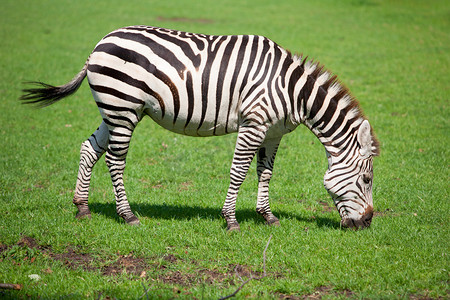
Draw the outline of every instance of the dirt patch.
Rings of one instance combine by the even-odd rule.
[[[179,271],[169,270],[158,276],[158,280],[170,284],[174,284],[182,286],[189,286],[201,284],[209,284],[226,283],[230,285],[234,285],[238,284],[243,280],[245,280],[251,277],[256,278],[261,277],[264,273],[256,271],[252,271],[250,267],[243,265],[229,265],[222,270],[216,269],[212,269],[200,268],[194,271],[196,273],[184,273]],[[281,277],[276,274],[268,274],[270,276]]]
[[[278,299],[295,300],[311,300],[320,299],[327,298],[325,299],[332,298],[352,298],[355,294],[349,290],[345,289],[346,290],[334,290],[333,287],[327,286],[321,286],[317,288],[316,288],[314,292],[311,294],[299,296],[293,295],[287,295],[280,293],[276,293],[276,295],[280,298]]]
[[[178,259],[175,255],[171,254],[168,254],[164,256],[163,259],[165,261],[171,263],[175,263],[179,260]]]
[[[158,280],[159,280],[165,283],[174,284],[184,286],[189,286],[195,283],[196,282],[195,277],[195,275],[186,273],[183,273],[179,271],[170,271],[158,276]]]
[[[82,268],[83,270],[92,271],[98,269],[92,266],[94,259],[90,254],[85,253],[81,253],[72,247],[68,247],[66,253],[53,253],[50,251],[47,252],[47,255],[54,260],[61,261],[67,267],[74,269]]]
[[[145,277],[146,273],[145,270],[149,269],[150,265],[145,261],[147,260],[140,258],[136,258],[131,254],[129,255],[121,256],[114,262],[103,267],[102,270],[103,270],[102,274],[106,276],[111,276],[126,273],[124,274],[129,274],[141,277]]]
[[[178,190],[180,192],[189,190],[193,185],[194,184],[190,181],[185,181],[187,182],[182,182],[179,187]]]
[[[185,273],[178,271],[168,271],[158,276],[158,280],[159,280],[165,283],[178,285],[183,286],[189,286],[206,283],[206,284],[210,284],[227,282],[234,286],[235,275],[227,272],[223,273],[218,270],[200,269],[195,271],[195,273]]]
[[[41,251],[46,251],[47,247],[39,245],[35,239],[30,237],[24,236],[15,244],[13,245],[6,245],[0,244],[0,254],[14,247],[24,248],[35,249]]]
[[[374,211],[374,215],[373,215],[374,217],[383,216],[391,215],[393,214],[393,210],[388,208],[383,211]]]
[[[188,271],[180,270],[177,264],[181,262],[186,262],[182,258],[178,257],[173,254],[166,254],[163,256],[147,258],[136,257],[132,252],[126,255],[109,255],[101,256],[83,252],[82,248],[72,245],[67,247],[63,253],[55,253],[50,246],[40,246],[38,241],[30,237],[24,236],[14,245],[10,246],[4,245],[0,245],[0,253],[7,253],[7,250],[13,247],[19,247],[23,249],[35,249],[39,250],[34,255],[39,255],[44,258],[60,262],[67,268],[75,270],[80,269],[91,272],[94,271],[100,271],[103,276],[113,276],[126,275],[136,280],[143,278],[161,282],[178,286],[188,287],[203,284],[219,284],[236,285],[251,277],[255,278],[260,277],[264,274],[259,271],[253,271],[250,266],[242,265],[229,265],[216,269],[201,268],[199,261],[190,261],[190,267]],[[50,268],[42,271],[50,274],[53,272]],[[278,274],[268,274],[268,276],[279,278]],[[33,258],[30,262],[34,262]]]
[[[317,288],[316,289],[314,293],[310,295],[306,295],[303,299],[322,299],[323,296],[342,297],[342,296],[346,298],[351,298],[354,294],[353,292],[347,289],[343,290],[333,290],[333,287],[327,286],[321,286]]]
[[[323,201],[319,201],[319,205],[320,204],[322,208],[322,212],[325,213],[334,212],[335,208],[335,206],[331,205],[327,202]]]
[[[24,236],[23,236],[16,245],[20,247],[36,248],[39,248],[39,245],[36,240],[30,237]]]
[[[10,246],[6,245],[0,244],[0,254],[4,251],[5,251],[10,248],[8,247]]]
[[[153,265],[148,264],[145,259],[134,257],[133,254],[124,255],[114,258],[110,257],[102,258],[96,258],[91,254],[82,252],[82,249],[72,246],[66,247],[66,252],[60,253],[56,253],[52,251],[51,247],[42,246],[32,237],[23,236],[14,246],[0,245],[0,254],[16,245],[23,248],[38,249],[44,256],[53,260],[62,262],[64,266],[75,270],[80,268],[86,271],[95,271],[100,269],[105,276],[110,276],[124,273],[139,276],[141,276],[144,270],[153,267]]]
[[[234,274],[239,277],[244,278],[257,277],[261,277],[263,274],[263,272],[256,271],[252,271],[250,268],[250,267],[243,265],[229,265],[229,269],[228,273]]]
[[[287,295],[282,293],[276,292],[275,295],[279,298],[277,299],[288,300],[298,300],[302,299],[301,297],[293,295]]]
[[[409,299],[412,300],[436,300],[447,299],[449,298],[445,298],[440,296],[436,298],[437,297],[431,297],[427,295],[409,295]]]

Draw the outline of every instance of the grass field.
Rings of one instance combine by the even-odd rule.
[[[0,283],[20,284],[20,290],[0,289],[0,298],[128,299],[177,298],[213,299],[229,295],[250,276],[261,276],[263,269],[263,251],[270,236],[271,240],[265,255],[267,276],[260,280],[252,280],[237,293],[238,298],[288,299],[319,298],[411,299],[449,298],[449,226],[450,216],[449,183],[450,6],[447,1],[383,1],[379,0],[313,1],[237,1],[153,1],[45,1],[3,0],[0,15]],[[164,130],[147,118],[143,120],[134,133],[125,171],[125,182],[131,206],[142,222],[141,227],[129,227],[116,216],[110,177],[103,160],[94,168],[90,198],[92,220],[76,220],[72,198],[78,167],[80,144],[100,125],[101,119],[86,82],[75,96],[43,110],[34,110],[17,102],[23,81],[38,80],[53,84],[64,84],[78,72],[96,43],[111,30],[133,24],[143,24],[211,34],[259,34],[267,36],[286,48],[318,60],[338,75],[360,102],[381,143],[381,154],[374,162],[374,195],[375,217],[369,230],[357,231],[340,229],[339,216],[322,184],[327,164],[322,144],[303,126],[283,139],[277,158],[271,188],[272,210],[281,220],[281,227],[267,227],[255,212],[257,178],[254,164],[238,196],[237,215],[242,232],[228,234],[220,212],[229,182],[228,176],[236,135],[214,138],[194,138],[177,135]],[[33,273],[41,279],[30,279]]]

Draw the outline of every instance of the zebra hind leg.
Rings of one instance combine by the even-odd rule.
[[[109,143],[105,159],[107,165],[110,173],[114,190],[116,202],[116,210],[118,215],[124,219],[127,224],[132,225],[140,225],[140,221],[132,212],[126,196],[123,178],[124,171],[126,164],[126,156],[128,151],[129,145],[134,128],[128,124],[127,128],[123,127],[110,127],[109,139]]]
[[[280,225],[278,218],[274,216],[270,209],[269,200],[269,184],[272,174],[273,167],[276,154],[279,145],[280,139],[274,139],[270,140],[264,141],[263,145],[259,148],[257,156],[257,163],[258,187],[258,194],[256,211],[264,218],[268,225],[276,226]]]
[[[88,206],[88,200],[90,181],[93,167],[106,150],[108,143],[108,129],[104,121],[100,126],[87,140],[82,143],[80,153],[80,161],[73,203],[78,207],[78,212],[75,218],[89,218],[92,216]]]

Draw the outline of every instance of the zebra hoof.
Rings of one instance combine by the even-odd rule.
[[[131,226],[139,226],[140,224],[140,223],[139,219],[135,216],[134,215],[130,217],[125,219],[124,217],[124,219],[127,224]]]
[[[240,231],[240,227],[238,223],[236,222],[232,222],[234,223],[228,223],[227,226],[227,231],[230,232],[238,232]]]
[[[268,220],[267,221],[267,225],[277,227],[281,226],[280,225],[280,223],[278,219],[276,218]]]
[[[89,210],[84,211],[80,210],[76,215],[75,218],[78,219],[92,219],[91,214]]]

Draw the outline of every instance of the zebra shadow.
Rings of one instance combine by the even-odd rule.
[[[221,208],[202,207],[194,205],[190,206],[186,205],[162,204],[132,204],[132,209],[137,215],[154,219],[177,220],[204,219],[208,219],[212,220],[223,219],[221,215]],[[281,210],[277,210],[273,212],[279,219],[282,224],[284,219],[294,219],[300,222],[312,223],[316,223],[318,227],[325,227],[339,229],[341,227],[339,222],[320,213],[312,217],[301,216],[300,213],[290,212]],[[105,203],[93,202],[88,205],[92,213],[96,213],[115,220],[122,223],[122,219],[116,214],[115,205],[110,203]],[[236,218],[241,224],[247,222],[264,225],[265,220],[252,209],[236,209]],[[225,219],[222,226],[226,227]]]

